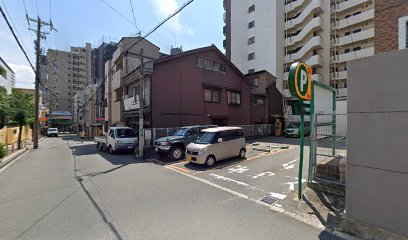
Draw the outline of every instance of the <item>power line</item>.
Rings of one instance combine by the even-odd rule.
[[[10,13],[9,13],[7,8],[3,0],[2,2],[3,6],[7,16],[8,16],[9,20],[10,20],[11,24],[15,30],[16,32],[16,34],[21,41],[23,47],[26,51],[27,48],[24,42],[22,37],[21,36],[21,35],[13,21]]]
[[[37,16],[39,16],[39,11],[38,4],[38,0],[36,0],[35,4],[36,2],[36,6]]]
[[[136,33],[140,31],[139,30],[137,26],[135,16],[133,7],[132,0],[129,0],[130,4],[133,17],[134,21],[134,25],[135,27]]]
[[[127,49],[123,51],[126,52],[134,46],[141,42],[142,40],[146,38],[154,32],[159,28],[165,23],[169,20],[176,15],[186,7],[194,1],[195,0],[189,0],[189,1],[185,3],[178,9],[163,20],[151,30],[143,37],[140,37],[138,41],[128,47],[127,48]],[[82,108],[90,101],[91,101],[94,96],[95,96],[97,92],[99,92],[103,85],[101,84],[95,92],[88,100],[83,103]],[[112,73],[113,69],[116,64],[116,62],[115,62],[110,69],[107,77],[106,78],[110,77]],[[104,0],[100,0],[102,1]]]
[[[134,25],[134,23],[122,14],[112,6],[109,4],[104,0],[99,0],[102,2],[114,11],[124,19],[131,24]]]
[[[28,56],[26,52],[22,46],[12,27],[5,14],[1,6],[0,7],[0,12],[2,13],[3,17],[5,20],[16,41],[19,47],[22,51],[30,65],[33,71],[35,72],[35,70],[34,66]]]

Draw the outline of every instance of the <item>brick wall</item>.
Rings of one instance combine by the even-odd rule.
[[[375,50],[376,54],[386,52],[398,50],[398,18],[408,15],[408,0],[376,0],[375,3]]]

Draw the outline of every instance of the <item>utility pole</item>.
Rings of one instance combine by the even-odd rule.
[[[38,148],[39,123],[39,88],[41,71],[40,70],[41,48],[41,47],[40,43],[42,38],[45,38],[45,35],[49,33],[45,32],[41,32],[41,28],[44,24],[44,26],[48,26],[50,27],[50,31],[54,31],[53,30],[57,31],[53,26],[52,22],[50,21],[49,23],[41,21],[40,17],[38,15],[37,19],[29,18],[28,15],[26,17],[28,22],[33,22],[37,24],[37,28],[33,29],[29,28],[29,30],[36,32],[36,42],[35,46],[36,54],[36,68],[35,75],[36,73],[35,80],[35,91],[34,122],[32,134],[33,144],[33,148],[36,149]]]
[[[140,71],[141,75],[139,79],[140,79],[139,90],[139,154],[140,158],[143,158],[144,142],[144,132],[143,128],[144,122],[144,65],[143,48],[141,48],[140,51],[140,60],[141,62],[140,67]]]

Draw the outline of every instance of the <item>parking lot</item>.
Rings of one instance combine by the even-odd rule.
[[[289,196],[297,190],[298,178],[299,156],[299,139],[294,138],[274,137],[266,137],[258,139],[247,141],[247,153],[245,159],[234,158],[216,162],[214,166],[210,168],[203,165],[199,165],[183,160],[174,162],[167,158],[162,158],[158,156],[153,156],[149,160],[164,167],[182,174],[207,183],[211,183],[227,190],[234,191],[253,199],[261,200],[265,197],[269,197],[265,201],[275,206],[284,208]],[[308,164],[308,147],[305,147],[305,160],[302,181],[306,183]],[[305,145],[308,146],[308,140]]]

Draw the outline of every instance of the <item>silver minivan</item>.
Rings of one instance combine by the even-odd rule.
[[[186,148],[186,160],[190,162],[200,164],[204,164],[208,166],[213,166],[215,162],[221,160],[237,156],[241,158],[245,158],[246,151],[245,144],[245,139],[244,134],[242,128],[238,127],[217,127],[215,128],[210,128],[202,130],[204,133],[198,140],[193,143],[190,143]]]

